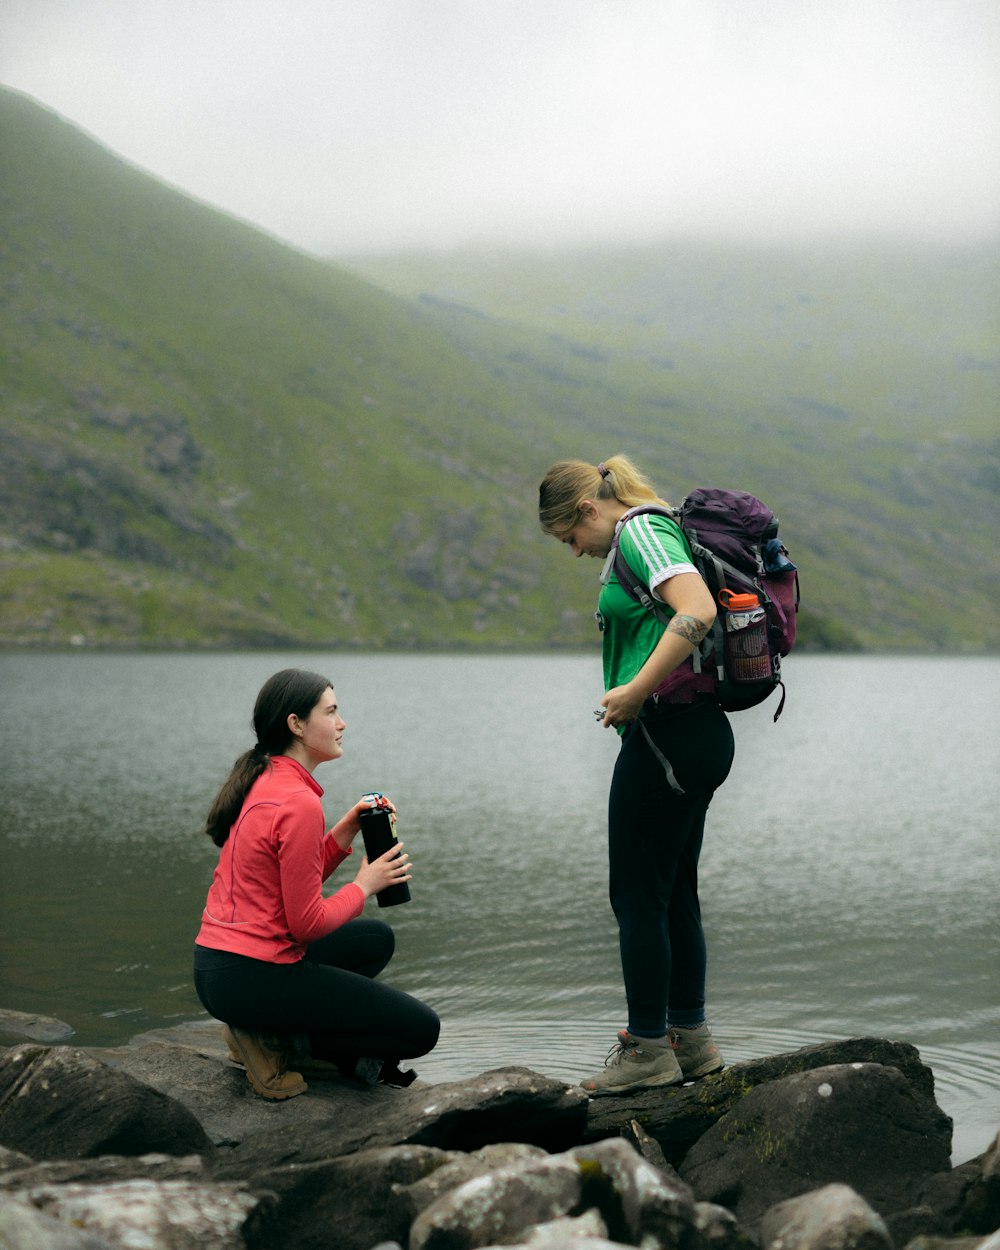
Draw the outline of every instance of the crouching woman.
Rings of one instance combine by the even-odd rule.
[[[221,849],[195,944],[194,985],[204,1008],[223,1024],[231,1059],[243,1066],[253,1090],[269,1099],[287,1099],[307,1090],[302,1072],[339,1073],[370,1083],[408,1084],[413,1074],[399,1072],[398,1061],[424,1055],[436,1045],[440,1028],[437,1015],[420,1000],[375,980],[393,956],[394,930],[382,921],[361,918],[367,898],[387,887],[411,880],[411,864],[401,842],[373,862],[363,857],[354,879],[326,898],[321,885],[351,854],[362,814],[373,806],[393,806],[382,795],[364,796],[327,832],[321,798],[324,792],[312,775],[318,765],[341,757],[344,728],[332,682],[319,675],[294,668],[275,673],[262,687],[252,715],[256,744],[237,759],[207,815],[206,832]]]

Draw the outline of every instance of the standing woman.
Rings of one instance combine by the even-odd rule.
[[[687,658],[710,630],[717,612],[713,597],[695,566],[681,527],[665,516],[645,514],[629,519],[630,510],[645,503],[666,506],[629,459],[620,455],[595,466],[582,461],[561,461],[552,466],[539,487],[539,515],[544,530],[568,545],[576,556],[586,555],[606,561],[598,604],[603,627],[604,696],[600,723],[616,729],[622,738],[609,795],[610,901],[618,923],[628,1020],[600,1073],[581,1084],[594,1094],[614,1093],[648,1085],[671,1085],[703,1076],[724,1066],[705,1018],[706,945],[701,921],[697,872],[707,810],[713,794],[731,770],[734,745],[728,718],[714,699],[702,697],[688,704],[667,704],[652,697],[667,675]],[[627,564],[672,614],[666,626],[627,594],[612,571],[609,555],[616,532]]]
[[[326,898],[320,886],[351,853],[361,814],[373,807],[394,807],[383,795],[369,795],[356,804],[327,832],[321,798],[323,791],[312,775],[318,765],[341,757],[344,728],[331,681],[317,674],[289,668],[274,675],[261,687],[252,716],[256,745],[238,758],[209,811],[205,830],[221,850],[195,944],[195,988],[205,1009],[222,1022],[231,1057],[244,1066],[250,1085],[265,1098],[286,1099],[307,1090],[300,1072],[286,1070],[290,1053],[297,1048],[316,1067],[399,1085],[413,1079],[398,1072],[397,1061],[428,1053],[438,1041],[439,1023],[436,1013],[413,997],[375,981],[394,953],[394,932],[384,921],[360,919],[367,898],[389,886],[411,880],[410,862],[400,843],[370,864],[364,856],[354,879]]]

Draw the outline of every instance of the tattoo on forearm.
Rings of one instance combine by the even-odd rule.
[[[677,614],[672,618],[667,626],[667,632],[672,632],[679,635],[695,647],[704,639],[710,630],[710,626],[702,621],[690,615]]]

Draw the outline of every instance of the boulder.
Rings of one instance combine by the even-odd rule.
[[[519,1067],[498,1069],[467,1080],[399,1089],[312,1077],[305,1096],[272,1103],[253,1094],[241,1069],[230,1063],[217,1023],[207,1021],[151,1032],[113,1050],[20,1045],[0,1053],[0,1249],[97,1250],[133,1245],[159,1250],[209,1246],[237,1250],[396,1250],[435,1247],[523,1246],[532,1250],[614,1250],[639,1244],[671,1250],[754,1250],[763,1234],[767,1250],[808,1250],[886,1249],[880,1219],[897,1250],[1000,1250],[1000,1237],[981,1238],[1000,1223],[1000,1139],[979,1160],[949,1168],[950,1123],[933,1102],[933,1077],[911,1045],[857,1038],[738,1064],[695,1085],[587,1100],[585,1092]]]
[[[619,1247],[621,1243],[612,1243],[607,1240],[607,1231],[599,1213],[594,1209],[575,1217],[563,1217],[544,1224],[536,1225],[527,1230],[525,1244],[531,1250],[575,1250],[579,1248],[586,1250],[596,1250],[600,1247]]]
[[[54,1043],[64,1041],[74,1034],[74,1029],[64,1022],[52,1017],[0,1008],[0,1037],[4,1037],[46,1043]]]
[[[132,1247],[154,1247],[158,1250],[243,1250],[242,1229],[248,1215],[258,1204],[259,1199],[232,1186],[173,1180],[136,1179],[99,1185],[80,1183],[36,1187],[13,1196],[63,1225],[80,1229],[105,1242]]]
[[[498,1169],[515,1164],[523,1160],[544,1158],[548,1155],[542,1148],[522,1143],[497,1143],[468,1153],[452,1152],[435,1170],[416,1182],[396,1187],[397,1192],[407,1205],[411,1219],[451,1190],[468,1181]]]
[[[630,1119],[620,1130],[621,1137],[632,1145],[637,1152],[651,1165],[679,1180],[676,1170],[666,1161],[661,1145],[649,1135],[636,1119]]]
[[[645,1133],[659,1144],[668,1163],[678,1168],[689,1150],[708,1130],[754,1088],[800,1072],[838,1064],[873,1063],[895,1067],[917,1091],[932,1099],[934,1094],[933,1072],[920,1060],[919,1052],[911,1044],[875,1038],[858,1038],[809,1046],[787,1053],[735,1063],[722,1072],[687,1085],[598,1097],[591,1101],[585,1133],[586,1140],[598,1140],[623,1131],[634,1119]]]
[[[5,1250],[119,1250],[117,1245],[93,1234],[62,1222],[45,1214],[27,1202],[8,1200],[0,1202],[0,1246]]]
[[[763,1250],[893,1250],[893,1244],[885,1221],[849,1186],[834,1184],[778,1204],[768,1210],[760,1222],[760,1244]]]
[[[29,1166],[33,1161],[30,1157],[22,1152],[10,1149],[0,1144],[0,1185],[2,1182],[4,1173]]]
[[[681,1250],[695,1240],[695,1205],[691,1190],[674,1174],[669,1174],[653,1166],[622,1137],[578,1147],[562,1156],[577,1163],[585,1182],[584,1206],[598,1208],[611,1237],[633,1245],[648,1241],[666,1250]]]
[[[917,1238],[907,1246],[905,1250],[1000,1250],[1000,1229],[984,1239],[978,1236],[956,1237],[938,1237],[930,1236]]]
[[[924,1094],[895,1069],[867,1063],[854,1063],[799,1072],[753,1089],[697,1142],[679,1170],[699,1200],[715,1202],[733,1211],[744,1228],[751,1228],[770,1206],[831,1183],[848,1184],[883,1216],[914,1206],[927,1179],[949,1165],[952,1121]]]
[[[109,1154],[136,1155],[153,1151],[179,1155],[209,1151],[212,1147],[197,1118],[177,1101],[124,1073],[117,1072],[76,1049],[23,1044],[0,1053],[0,1144],[40,1159],[64,1159]]]
[[[582,1198],[583,1180],[579,1166],[567,1158],[527,1159],[468,1181],[446,1194],[419,1214],[410,1228],[409,1250],[467,1250],[519,1241],[534,1225],[544,1224],[576,1212]]]
[[[931,1234],[950,1233],[984,1234],[1000,1229],[1000,1133],[981,1156],[950,1170],[929,1178],[923,1189],[921,1197],[922,1208],[932,1210],[943,1220],[944,1226],[925,1227],[919,1231]]]
[[[243,1068],[230,1063],[216,1026],[212,1031],[218,1039],[217,1049],[212,1038],[205,1047],[189,1048],[150,1038],[108,1051],[93,1050],[88,1053],[110,1067],[164,1093],[185,1106],[196,1117],[215,1147],[232,1147],[248,1137],[282,1126],[298,1126],[329,1118],[332,1101],[353,1100],[359,1092],[357,1086],[346,1082],[310,1081],[308,1094],[283,1101],[266,1100],[251,1089]]]
[[[363,1089],[331,1081],[322,1119],[283,1126],[249,1136],[220,1159],[221,1174],[228,1178],[247,1179],[283,1165],[311,1163],[359,1151],[394,1145],[427,1145],[443,1150],[469,1151],[496,1142],[523,1142],[556,1151],[580,1142],[587,1113],[587,1094],[523,1068],[503,1068],[463,1081],[403,1089],[384,1086]],[[308,1094],[289,1103],[304,1101],[314,1092],[312,1085]]]
[[[105,1155],[91,1158],[45,1161],[33,1161],[25,1157],[20,1165],[11,1167],[0,1173],[0,1196],[30,1191],[37,1188],[81,1184],[95,1186],[120,1183],[138,1179],[157,1181],[182,1180],[194,1183],[209,1183],[214,1179],[209,1162],[201,1155],[176,1156],[150,1154],[142,1156],[115,1156]]]
[[[554,1248],[589,1243],[588,1239],[598,1237],[620,1245],[646,1245],[668,1250],[686,1250],[701,1245],[695,1206],[690,1190],[679,1179],[652,1166],[626,1140],[612,1138],[544,1158],[521,1158],[451,1189],[419,1212],[410,1231],[410,1250],[472,1250],[476,1247],[517,1242]]]
[[[455,1157],[430,1146],[395,1146],[360,1152],[314,1163],[285,1165],[257,1175],[250,1186],[255,1193],[268,1198],[254,1213],[243,1232],[247,1250],[327,1250],[334,1245],[340,1250],[368,1250],[380,1242],[395,1241],[406,1244],[414,1212],[404,1192]]]
[[[718,1205],[704,1202],[696,1202],[694,1210],[695,1217],[694,1225],[697,1236],[697,1244],[704,1250],[751,1250],[755,1243],[741,1230],[733,1213]]]

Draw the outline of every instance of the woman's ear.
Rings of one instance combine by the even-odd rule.
[[[295,713],[288,715],[286,723],[290,733],[297,738],[302,738],[303,731],[299,717]]]

